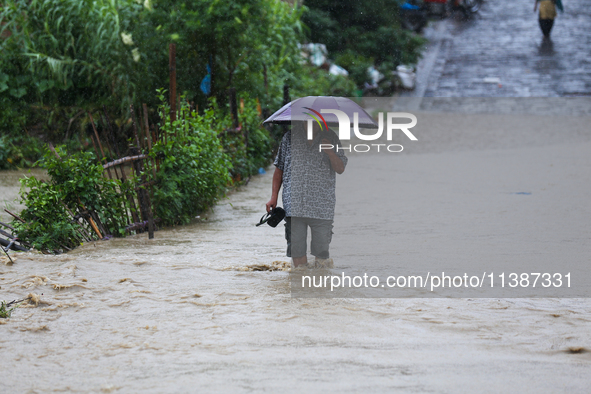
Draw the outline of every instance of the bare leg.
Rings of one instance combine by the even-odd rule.
[[[303,256],[301,257],[293,258],[294,267],[303,266],[307,265],[307,256]]]

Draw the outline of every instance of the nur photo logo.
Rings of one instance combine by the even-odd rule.
[[[394,133],[399,131],[412,141],[418,140],[414,134],[409,130],[417,125],[417,118],[414,114],[403,112],[390,112],[386,113],[386,123],[384,128],[384,112],[378,113],[378,128],[371,134],[365,134],[361,133],[359,125],[359,112],[353,112],[353,123],[348,115],[343,111],[335,109],[320,109],[320,112],[309,107],[303,107],[311,112],[303,112],[312,118],[307,120],[307,136],[308,140],[313,140],[313,135],[314,121],[323,130],[329,129],[326,121],[322,114],[333,114],[338,119],[338,137],[340,141],[352,140],[351,129],[356,138],[363,141],[375,141],[382,138],[385,129],[387,141],[392,141]],[[403,146],[399,144],[392,144],[376,143],[368,144],[362,143],[357,144],[338,146],[331,144],[319,144],[319,150],[332,149],[363,153],[374,150],[378,152],[385,151],[393,153],[402,152]],[[399,119],[406,119],[411,122],[400,123]]]

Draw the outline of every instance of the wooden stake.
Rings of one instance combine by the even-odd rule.
[[[48,145],[49,149],[53,152],[57,159],[61,161],[61,158],[55,149],[51,142],[49,142]],[[94,141],[93,142],[94,144]]]
[[[12,216],[16,219],[23,223],[26,223],[26,221],[6,209],[4,209],[5,212]]]
[[[136,144],[141,151],[140,145],[141,147],[138,135],[138,132],[135,120],[135,117],[133,104],[131,104],[130,107],[130,112],[132,123],[132,129],[134,133],[136,141]]]
[[[152,150],[152,139],[150,134],[148,116],[148,111],[146,103],[142,104],[143,110],[144,120],[145,134],[147,138],[147,142],[148,150]]]
[[[81,202],[80,198],[78,198],[78,201],[83,210],[89,212],[88,214],[88,219],[87,219],[92,228],[96,233],[98,235],[99,239],[102,239],[103,237],[92,217],[90,214],[90,211],[88,211],[84,205]]]
[[[177,97],[176,90],[176,45],[173,43],[169,43],[169,87],[170,85],[169,94],[169,102],[171,111],[170,115],[171,121],[171,125],[176,119],[176,109],[177,111],[176,102]]]
[[[66,203],[61,202],[63,206],[71,216],[74,221],[79,225],[78,231],[80,232],[82,236],[85,241],[91,242],[93,241],[91,236],[90,235],[83,226],[81,226],[79,222],[77,220],[74,214],[65,204]]]
[[[154,236],[154,222],[151,207],[150,199],[148,194],[146,190],[141,186],[138,191],[138,199],[142,216],[142,220],[148,220],[148,225],[149,239],[152,239]],[[137,175],[141,176],[141,180],[142,184],[145,184],[145,175],[143,171],[141,159],[133,162],[133,166]],[[138,148],[132,148],[132,153]]]
[[[116,155],[112,145],[109,140],[109,138],[106,138],[106,143],[111,157],[114,157],[119,158]],[[103,122],[103,129],[107,132],[108,129],[102,113],[101,115],[101,119]],[[117,169],[117,167],[114,167],[115,177],[116,179],[120,179]],[[106,133],[108,134],[110,134],[111,133]]]
[[[145,128],[145,132],[147,139],[148,151],[152,151],[152,138],[149,125],[148,116],[148,111],[147,106],[144,102],[143,106],[144,118]],[[156,166],[154,160],[151,160],[154,179],[156,178]]]
[[[94,121],[92,116],[90,112],[87,111],[88,116],[89,116],[94,133],[98,142],[98,144],[102,158],[100,161],[101,162],[105,159],[106,159],[98,133],[95,127]],[[109,174],[109,179],[112,179],[112,175],[110,170],[111,169],[107,168],[108,176]]]

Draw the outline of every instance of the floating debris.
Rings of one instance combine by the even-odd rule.
[[[578,354],[587,353],[589,350],[584,347],[568,347],[565,351],[566,353],[571,354]]]
[[[289,271],[292,265],[288,262],[282,261],[275,261],[270,264],[257,264],[249,265],[245,267],[232,267],[225,270],[248,271]]]

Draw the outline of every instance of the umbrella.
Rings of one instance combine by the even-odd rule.
[[[337,116],[331,113],[322,113],[322,110],[339,110],[348,115],[352,125],[354,118],[354,113],[358,113],[358,126],[361,128],[378,128],[377,124],[365,110],[352,100],[343,97],[321,96],[310,96],[297,99],[285,105],[262,123],[288,124],[294,121],[306,121],[310,119],[317,118],[322,119],[327,125],[338,126],[339,122]]]

